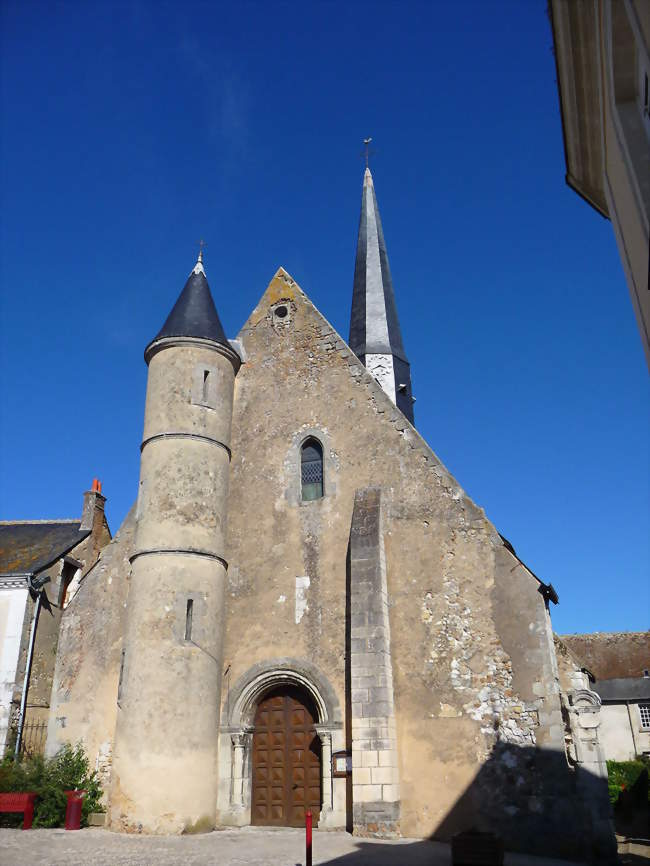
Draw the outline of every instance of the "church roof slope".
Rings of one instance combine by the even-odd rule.
[[[59,521],[7,522],[0,523],[0,575],[17,574],[35,574],[47,567],[73,548],[90,534],[90,530],[80,530],[80,520]]]
[[[206,276],[202,260],[201,252],[196,264],[190,274],[182,291],[164,324],[152,342],[168,337],[195,337],[214,341],[229,346],[225,333],[220,320]]]
[[[643,632],[600,633],[561,635],[561,640],[593,675],[597,681],[642,676],[644,670],[650,668],[650,631]]]

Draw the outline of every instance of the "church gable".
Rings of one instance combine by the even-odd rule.
[[[385,566],[389,601],[390,635],[402,798],[401,832],[423,836],[433,831],[431,816],[450,813],[461,789],[499,742],[512,751],[515,765],[520,749],[537,743],[563,747],[559,701],[540,703],[539,695],[555,691],[547,611],[536,580],[504,546],[500,536],[345,343],[284,270],[280,269],[239,335],[245,361],[236,379],[229,503],[229,548],[228,607],[224,659],[235,681],[255,662],[302,657],[327,674],[342,706],[346,704],[346,624],[351,575],[348,554],[355,496],[358,490],[380,487]],[[323,449],[323,497],[305,502],[301,494],[301,444],[308,438],[318,439]],[[421,766],[434,765],[457,781],[424,795]],[[427,800],[427,815],[419,811],[418,801]],[[458,815],[448,825],[463,824]]]
[[[243,349],[245,364],[237,380],[235,416],[248,411],[251,394],[255,391],[255,404],[261,406],[260,399],[269,404],[260,411],[282,411],[282,405],[289,403],[295,408],[297,420],[302,412],[307,425],[307,417],[340,417],[357,428],[359,437],[368,435],[367,424],[377,425],[368,438],[375,439],[380,429],[387,457],[394,456],[403,470],[405,459],[427,487],[431,484],[440,489],[441,496],[458,504],[458,512],[466,512],[468,520],[485,519],[484,511],[475,505],[423,438],[390,399],[375,376],[371,375],[342,338],[285,270],[280,268],[236,339]],[[355,445],[357,453],[354,463],[358,464],[365,454],[370,458],[373,448],[365,451],[360,437]],[[501,545],[500,538],[492,526],[497,544]],[[260,393],[269,389],[265,400]]]

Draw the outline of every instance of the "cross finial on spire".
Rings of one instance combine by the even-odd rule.
[[[370,144],[373,138],[369,137],[364,140],[364,153],[366,168],[370,167],[369,166]]]
[[[199,251],[196,264],[193,269],[193,274],[203,274],[205,277],[205,271],[203,265],[203,250],[204,246],[206,246],[205,242],[202,238],[199,242]]]

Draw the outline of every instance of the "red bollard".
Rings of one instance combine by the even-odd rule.
[[[305,814],[306,838],[306,862],[305,866],[312,866],[312,813],[309,809]]]
[[[65,819],[65,830],[79,830],[80,826],[83,798],[87,792],[82,790],[64,791],[67,798],[67,803]]]

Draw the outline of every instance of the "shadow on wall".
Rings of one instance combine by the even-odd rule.
[[[564,753],[537,747],[524,747],[498,741],[470,785],[431,834],[431,838],[449,841],[454,834],[472,829],[494,832],[503,838],[506,850],[529,854],[560,857],[579,862],[611,864],[616,862],[616,844],[606,779],[595,775],[579,764],[573,768],[569,767]]]
[[[506,851],[535,856],[562,858],[566,861],[612,865],[618,861],[606,781],[579,766],[571,770],[563,753],[532,747],[526,748],[497,741],[490,757],[481,767],[473,781],[437,827],[432,830],[429,841],[400,845],[359,841],[359,850],[324,862],[344,866],[379,866],[397,864],[410,866],[450,864],[449,847],[437,843],[450,841],[456,833],[473,830],[494,832],[503,839]],[[512,864],[532,862],[527,857],[511,854],[505,861]],[[432,779],[431,785],[443,784],[442,780]]]

